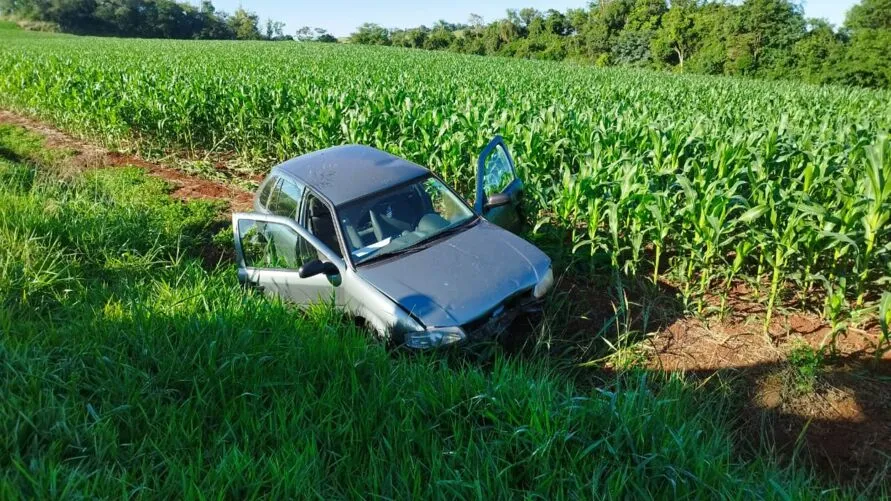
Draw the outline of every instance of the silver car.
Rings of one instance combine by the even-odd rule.
[[[417,349],[438,346],[475,338],[492,337],[504,331],[518,314],[539,309],[541,301],[554,282],[550,259],[538,248],[508,230],[518,230],[522,222],[519,205],[523,185],[516,172],[510,153],[500,137],[494,138],[479,156],[476,184],[476,203],[473,208],[426,168],[370,147],[353,145],[335,147],[300,156],[276,166],[259,187],[251,213],[236,213],[233,217],[239,280],[300,305],[321,302],[332,302],[387,339]]]

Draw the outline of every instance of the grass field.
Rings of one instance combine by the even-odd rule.
[[[730,315],[735,300],[764,308],[751,317],[767,330],[774,312],[809,311],[838,335],[855,326],[878,331],[881,318],[891,318],[891,145],[891,93],[654,73],[393,49],[334,45],[96,39],[0,29],[0,106],[146,158],[190,159],[182,164],[208,178],[248,187],[277,160],[347,141],[376,146],[430,167],[466,195],[471,195],[476,153],[494,133],[502,134],[515,151],[535,225],[527,235],[546,248],[569,281],[586,279],[600,288],[555,294],[530,356],[507,356],[500,348],[410,356],[389,352],[324,306],[305,314],[240,289],[230,263],[213,259],[232,247],[222,204],[170,199],[166,183],[135,169],[71,169],[65,152],[45,146],[38,137],[0,123],[0,366],[2,438],[0,444],[0,498],[131,495],[173,497],[182,492],[327,498],[376,493],[384,497],[739,497],[770,498],[856,495],[817,478],[795,453],[780,464],[759,431],[740,427],[743,381],[685,378],[637,368],[624,372],[598,371],[606,354],[611,369],[641,365],[634,337],[656,328],[656,315],[705,319]],[[806,346],[790,362],[798,385],[812,389],[821,360]],[[877,464],[861,484],[861,495],[884,495],[887,467]],[[585,339],[558,340],[583,320]],[[588,315],[577,301],[609,310],[603,319]]]
[[[26,111],[72,130],[113,143],[130,143],[148,153],[184,149],[198,155],[236,155],[249,167],[240,177],[266,172],[271,162],[344,142],[370,144],[430,167],[469,196],[476,154],[490,136],[500,132],[514,148],[522,175],[529,186],[529,205],[539,233],[562,243],[557,247],[586,265],[669,282],[680,289],[687,310],[702,312],[706,294],[722,298],[718,311],[724,314],[729,294],[741,281],[754,290],[756,300],[766,305],[765,329],[776,306],[790,304],[818,311],[836,327],[873,317],[891,278],[891,150],[885,134],[891,129],[891,94],[884,92],[616,70],[599,70],[568,65],[356,46],[98,39],[0,30],[0,106]]]
[[[168,198],[165,183],[134,169],[93,170],[83,174],[57,170],[62,153],[44,148],[40,140],[10,126],[0,128],[0,389],[0,498],[142,497],[161,498],[188,496],[335,498],[375,494],[387,498],[585,497],[589,496],[799,498],[817,495],[818,488],[805,469],[780,469],[767,454],[752,456],[732,434],[733,411],[725,384],[688,383],[676,378],[633,372],[607,379],[599,389],[581,389],[542,363],[494,355],[482,366],[457,354],[393,355],[326,307],[303,314],[238,288],[233,266],[202,261],[207,246],[218,245],[219,206],[201,201],[184,203]]]

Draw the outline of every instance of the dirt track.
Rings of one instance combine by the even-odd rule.
[[[0,123],[16,125],[43,136],[48,148],[69,150],[72,155],[66,159],[66,167],[77,170],[92,168],[134,166],[144,169],[148,174],[167,180],[174,186],[172,196],[182,199],[201,198],[226,201],[233,211],[246,209],[251,206],[253,194],[244,190],[187,174],[172,168],[149,162],[134,156],[109,151],[89,142],[78,139],[34,119],[4,110],[0,110]]]

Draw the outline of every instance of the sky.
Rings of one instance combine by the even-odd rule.
[[[413,0],[384,0],[380,1],[356,0],[212,0],[218,9],[231,13],[241,6],[258,14],[263,22],[268,18],[286,22],[286,33],[292,34],[303,25],[325,28],[335,36],[347,36],[364,22],[373,22],[389,28],[413,27],[423,24],[429,26],[440,19],[452,22],[466,22],[470,13],[480,14],[487,23],[504,17],[507,8],[532,7],[542,11],[552,8],[562,11],[587,6],[588,0],[452,0],[433,2]],[[858,0],[802,0],[806,16],[825,18],[837,26],[842,25],[846,11]]]

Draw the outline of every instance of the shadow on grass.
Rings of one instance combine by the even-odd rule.
[[[820,368],[810,390],[803,391],[798,388],[798,369],[787,360],[698,370],[667,370],[652,366],[643,354],[623,354],[622,350],[634,350],[628,346],[604,355],[593,363],[579,362],[576,356],[585,353],[591,344],[579,348],[570,344],[541,345],[541,339],[528,338],[524,344],[518,340],[529,327],[522,326],[497,346],[471,347],[456,357],[460,362],[489,367],[502,354],[510,358],[545,363],[553,373],[570,381],[581,389],[610,389],[622,374],[646,373],[655,386],[672,376],[680,376],[699,392],[723,394],[735,417],[729,424],[735,436],[740,457],[748,460],[767,455],[778,459],[781,464],[803,466],[814,471],[826,489],[843,484],[866,492],[887,494],[891,489],[891,359],[876,360],[853,356],[833,359]],[[616,331],[602,333],[604,345],[617,344]],[[608,347],[597,353],[609,352]]]
[[[732,424],[746,455],[756,454],[770,450],[786,463],[800,462],[812,467],[828,485],[836,483],[859,486],[868,490],[878,488],[886,493],[891,489],[889,474],[891,470],[891,359],[867,362],[859,358],[841,358],[821,369],[811,391],[801,392],[795,388],[796,368],[786,361],[682,372],[688,379],[705,382],[715,377],[732,383],[738,418]],[[613,374],[609,369],[601,369],[607,378]],[[650,370],[662,374],[670,373],[662,370]]]

